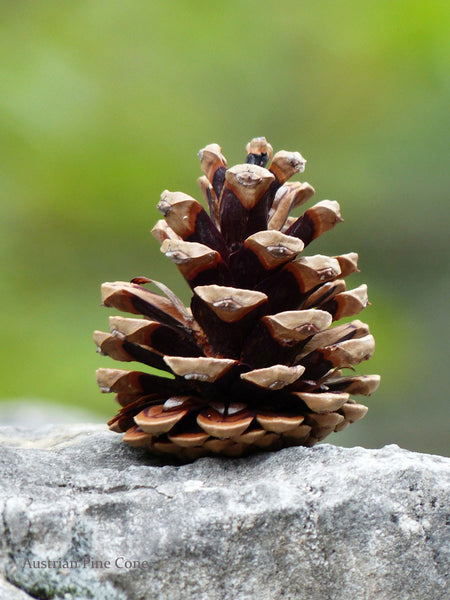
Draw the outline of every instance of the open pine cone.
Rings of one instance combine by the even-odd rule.
[[[128,282],[105,283],[102,287],[103,305],[143,316],[139,318],[110,317],[110,333],[95,332],[94,336],[99,352],[120,361],[136,361],[169,373],[169,377],[142,372],[106,368],[98,369],[97,380],[102,392],[114,392],[122,409],[108,424],[113,431],[126,432],[122,440],[155,453],[170,454],[187,461],[213,453],[234,456],[295,445],[310,446],[366,415],[367,408],[351,399],[349,394],[370,395],[379,386],[379,375],[343,375],[341,371],[371,357],[375,342],[366,324],[358,320],[330,328],[337,319],[356,315],[368,304],[366,284],[347,291],[344,278],[357,270],[357,253],[330,257],[321,255],[303,256],[303,249],[341,220],[338,202],[326,200],[317,203],[298,218],[289,217],[290,211],[313,197],[314,189],[307,183],[287,182],[290,177],[304,170],[306,160],[297,152],[280,151],[272,157],[272,148],[264,138],[254,138],[247,146],[247,162],[229,168],[218,144],[207,145],[199,154],[204,175],[198,180],[211,214],[196,200],[183,193],[164,191],[158,207],[165,219],[158,222],[152,232],[161,244],[161,251],[174,262],[194,292],[189,310],[165,285],[140,276]],[[162,294],[145,288],[152,282]]]

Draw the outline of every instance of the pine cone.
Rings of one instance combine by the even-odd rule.
[[[344,278],[358,270],[356,252],[333,257],[301,254],[308,244],[342,220],[338,202],[326,200],[317,203],[298,218],[289,217],[290,211],[310,199],[315,191],[309,183],[287,182],[290,177],[303,171],[306,160],[297,152],[280,151],[272,157],[272,148],[264,138],[254,138],[247,146],[247,162],[229,168],[218,144],[207,145],[199,154],[204,175],[198,181],[209,208],[209,215],[198,201],[183,193],[164,191],[158,206],[165,219],[158,222],[152,232],[161,244],[161,251],[174,262],[194,292],[189,310],[165,285],[140,276],[128,282],[105,283],[102,287],[103,305],[143,316],[139,318],[110,317],[111,333],[95,332],[94,339],[100,353],[122,361],[136,361],[169,373],[168,377],[143,372],[104,368],[97,371],[97,380],[102,392],[114,392],[122,409],[108,424],[113,431],[125,433],[123,441],[158,454],[170,454],[187,461],[210,454],[237,456],[295,445],[310,446],[366,415],[367,408],[350,398],[350,394],[370,395],[379,386],[379,375],[343,375],[341,371],[371,357],[375,343],[367,325],[358,320],[330,328],[335,320],[356,315],[368,304],[366,284],[347,291]],[[150,282],[162,293],[147,290]]]

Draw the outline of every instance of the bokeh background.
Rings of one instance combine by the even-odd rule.
[[[98,393],[93,372],[99,366],[114,366],[110,359],[97,355],[90,335],[94,328],[106,329],[109,310],[100,307],[99,283],[142,275],[165,281],[188,303],[188,288],[148,232],[158,217],[156,204],[163,189],[181,190],[201,198],[195,182],[200,173],[197,150],[210,142],[219,142],[231,164],[243,161],[245,143],[254,136],[265,135],[276,149],[298,150],[309,160],[303,177],[316,187],[316,200],[328,198],[340,201],[345,222],[312,246],[313,253],[359,251],[361,273],[352,277],[355,285],[367,281],[372,305],[363,314],[377,340],[376,356],[359,371],[382,374],[381,390],[369,399],[370,410],[365,420],[328,440],[336,444],[374,447],[395,442],[409,449],[447,454],[450,448],[448,433],[448,254],[449,244],[448,175],[449,87],[449,4],[444,1],[283,1],[275,3],[244,0],[227,2],[130,0],[28,1],[0,2],[0,181],[1,397],[4,403],[48,402],[55,415],[79,407],[92,421],[102,421],[116,410],[111,396]]]

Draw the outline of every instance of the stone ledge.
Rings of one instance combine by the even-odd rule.
[[[447,530],[450,459],[406,451],[391,445],[378,450],[340,448],[325,444],[310,448],[293,448],[243,459],[206,458],[184,466],[161,466],[158,461],[121,443],[119,437],[96,425],[44,426],[37,430],[0,427],[1,510],[0,591],[8,599],[45,598],[141,599],[250,600],[296,599],[321,600],[416,600],[444,598],[448,588],[449,535]]]

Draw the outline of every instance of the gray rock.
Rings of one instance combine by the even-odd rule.
[[[53,402],[45,401],[38,398],[12,398],[14,399],[0,401],[0,423],[3,425],[9,425],[34,428],[38,426],[44,426],[48,424],[72,424],[86,422],[92,422],[96,420],[100,423],[104,421],[101,418],[90,411],[74,406],[69,407]]]
[[[413,453],[391,445],[379,450],[347,449],[324,444],[311,448],[294,448],[244,459],[202,459],[186,466],[162,465],[156,460],[119,442],[121,437],[104,430],[103,426],[71,426],[30,428],[0,427],[0,462],[1,476],[0,597],[7,599],[45,598],[129,600],[147,599],[244,600],[304,599],[313,600],[417,600],[447,598],[449,546],[448,509],[450,459]]]

